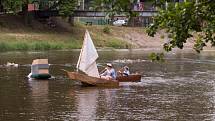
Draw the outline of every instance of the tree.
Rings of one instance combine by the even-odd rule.
[[[2,5],[4,9],[6,9],[7,12],[13,12],[11,13],[15,14],[19,12],[22,12],[24,16],[25,22],[25,24],[29,24],[30,22],[28,11],[28,4],[32,1],[30,0],[2,0],[1,3],[2,1]]]
[[[78,0],[61,0],[58,2],[58,6],[55,7],[59,7],[59,11],[60,15],[64,16],[62,17],[67,17],[73,14],[73,12],[76,8]]]
[[[117,14],[126,14],[129,19],[130,22],[134,16],[135,18],[137,15],[137,13],[133,11],[133,5],[138,1],[136,0],[95,0],[94,2],[93,0],[93,5],[95,10],[101,10],[107,12],[107,14],[111,19],[113,23],[114,16]]]
[[[194,37],[195,41],[194,48],[197,52],[199,52],[210,42],[211,46],[215,46],[215,33],[214,35],[215,29],[215,2],[212,0],[190,0],[183,2],[179,3],[175,3],[169,4],[167,8],[165,9],[160,8],[157,16],[154,17],[154,21],[147,31],[148,35],[150,36],[154,36],[158,30],[163,29],[169,34],[168,36],[170,40],[166,44],[165,42],[163,46],[166,51],[170,51],[174,48],[177,47],[181,49],[183,49],[184,45],[184,43],[186,43],[188,38],[190,38]]]
[[[4,6],[4,10],[5,9],[8,11],[12,11],[16,12],[21,10],[21,8],[22,4],[26,1],[20,0],[3,0],[1,1],[3,8]]]
[[[78,0],[47,0],[47,2],[51,1],[55,3],[55,4],[50,7],[49,10],[58,8],[59,10],[60,15],[64,17],[67,17],[71,15],[76,8]],[[22,12],[23,12],[26,17],[28,13],[28,4],[34,2],[32,1],[36,1],[34,0],[1,0],[2,4],[7,11],[10,11],[14,13],[15,14],[21,11]],[[40,5],[43,1],[43,0],[35,0],[37,1],[38,1]]]

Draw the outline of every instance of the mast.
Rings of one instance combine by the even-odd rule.
[[[78,61],[76,66],[76,70],[78,73],[79,69],[80,64],[83,51],[83,49],[86,39],[86,34],[88,33],[85,32],[84,40],[83,43],[80,53]],[[87,31],[87,30],[86,29],[86,31]]]

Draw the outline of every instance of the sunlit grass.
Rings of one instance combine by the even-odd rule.
[[[16,32],[8,30],[6,31],[1,31],[0,29],[0,51],[18,51],[39,50],[53,50],[74,49],[79,49],[81,48],[84,36],[85,30],[88,29],[95,45],[97,47],[101,48],[105,47],[118,48],[116,49],[125,48],[132,48],[132,45],[129,43],[113,36],[112,31],[108,32],[110,33],[105,33],[103,29],[107,26],[85,26],[81,24],[77,24],[72,28],[71,32],[62,32],[62,33],[50,31],[40,32],[31,30],[31,31],[24,30],[22,31],[18,31]]]
[[[54,50],[71,49],[76,49],[81,47],[81,44],[79,42],[69,41],[66,42],[62,41],[28,41],[22,40],[24,41],[1,41],[0,44],[0,51],[20,51],[37,50]]]
[[[132,45],[126,42],[119,40],[115,39],[112,39],[108,40],[108,41],[106,45],[107,47],[111,47],[119,49],[123,49],[124,48],[128,49],[132,47]]]

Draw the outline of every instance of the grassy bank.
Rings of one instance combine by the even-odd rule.
[[[1,33],[0,36],[0,51],[13,51],[17,50],[21,51],[34,50],[51,50],[70,49],[74,49],[81,48],[81,41],[79,41],[72,37],[56,34],[44,33],[46,34],[38,33]]]
[[[33,22],[32,26],[28,27],[25,26],[22,22],[23,22],[21,17],[19,16],[1,16],[0,21],[0,51],[14,51],[19,50],[17,51],[39,50],[55,50],[70,49],[74,49],[81,48],[84,36],[85,30],[88,29],[90,33],[94,43],[95,44],[97,48],[111,47],[112,48],[132,48],[133,45],[126,41],[114,35],[112,30],[114,30],[113,28],[109,27],[107,27],[111,30],[108,32],[104,32],[104,28],[108,28],[105,26],[86,26],[78,23],[74,26],[72,26],[67,23],[61,19],[58,18],[56,22],[56,26],[55,28],[51,28],[45,24],[41,24],[41,23],[37,21],[33,21]]]
[[[54,33],[0,33],[0,51],[15,51],[17,50],[21,51],[34,50],[53,50],[72,49],[76,49],[81,48],[83,40],[82,37],[78,38],[73,36],[73,34],[69,35],[68,33],[60,33],[62,34]],[[98,34],[98,35],[92,32],[91,32],[93,36],[93,40],[96,46],[96,47],[101,48],[105,47],[118,48],[130,48],[131,46],[130,44],[121,40],[115,38],[107,37],[104,38],[104,37]],[[84,36],[83,33],[85,32],[81,33],[80,34]]]

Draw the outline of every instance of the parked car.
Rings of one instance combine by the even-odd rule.
[[[125,20],[117,20],[113,22],[113,25],[116,26],[123,26],[127,25],[127,21]]]

